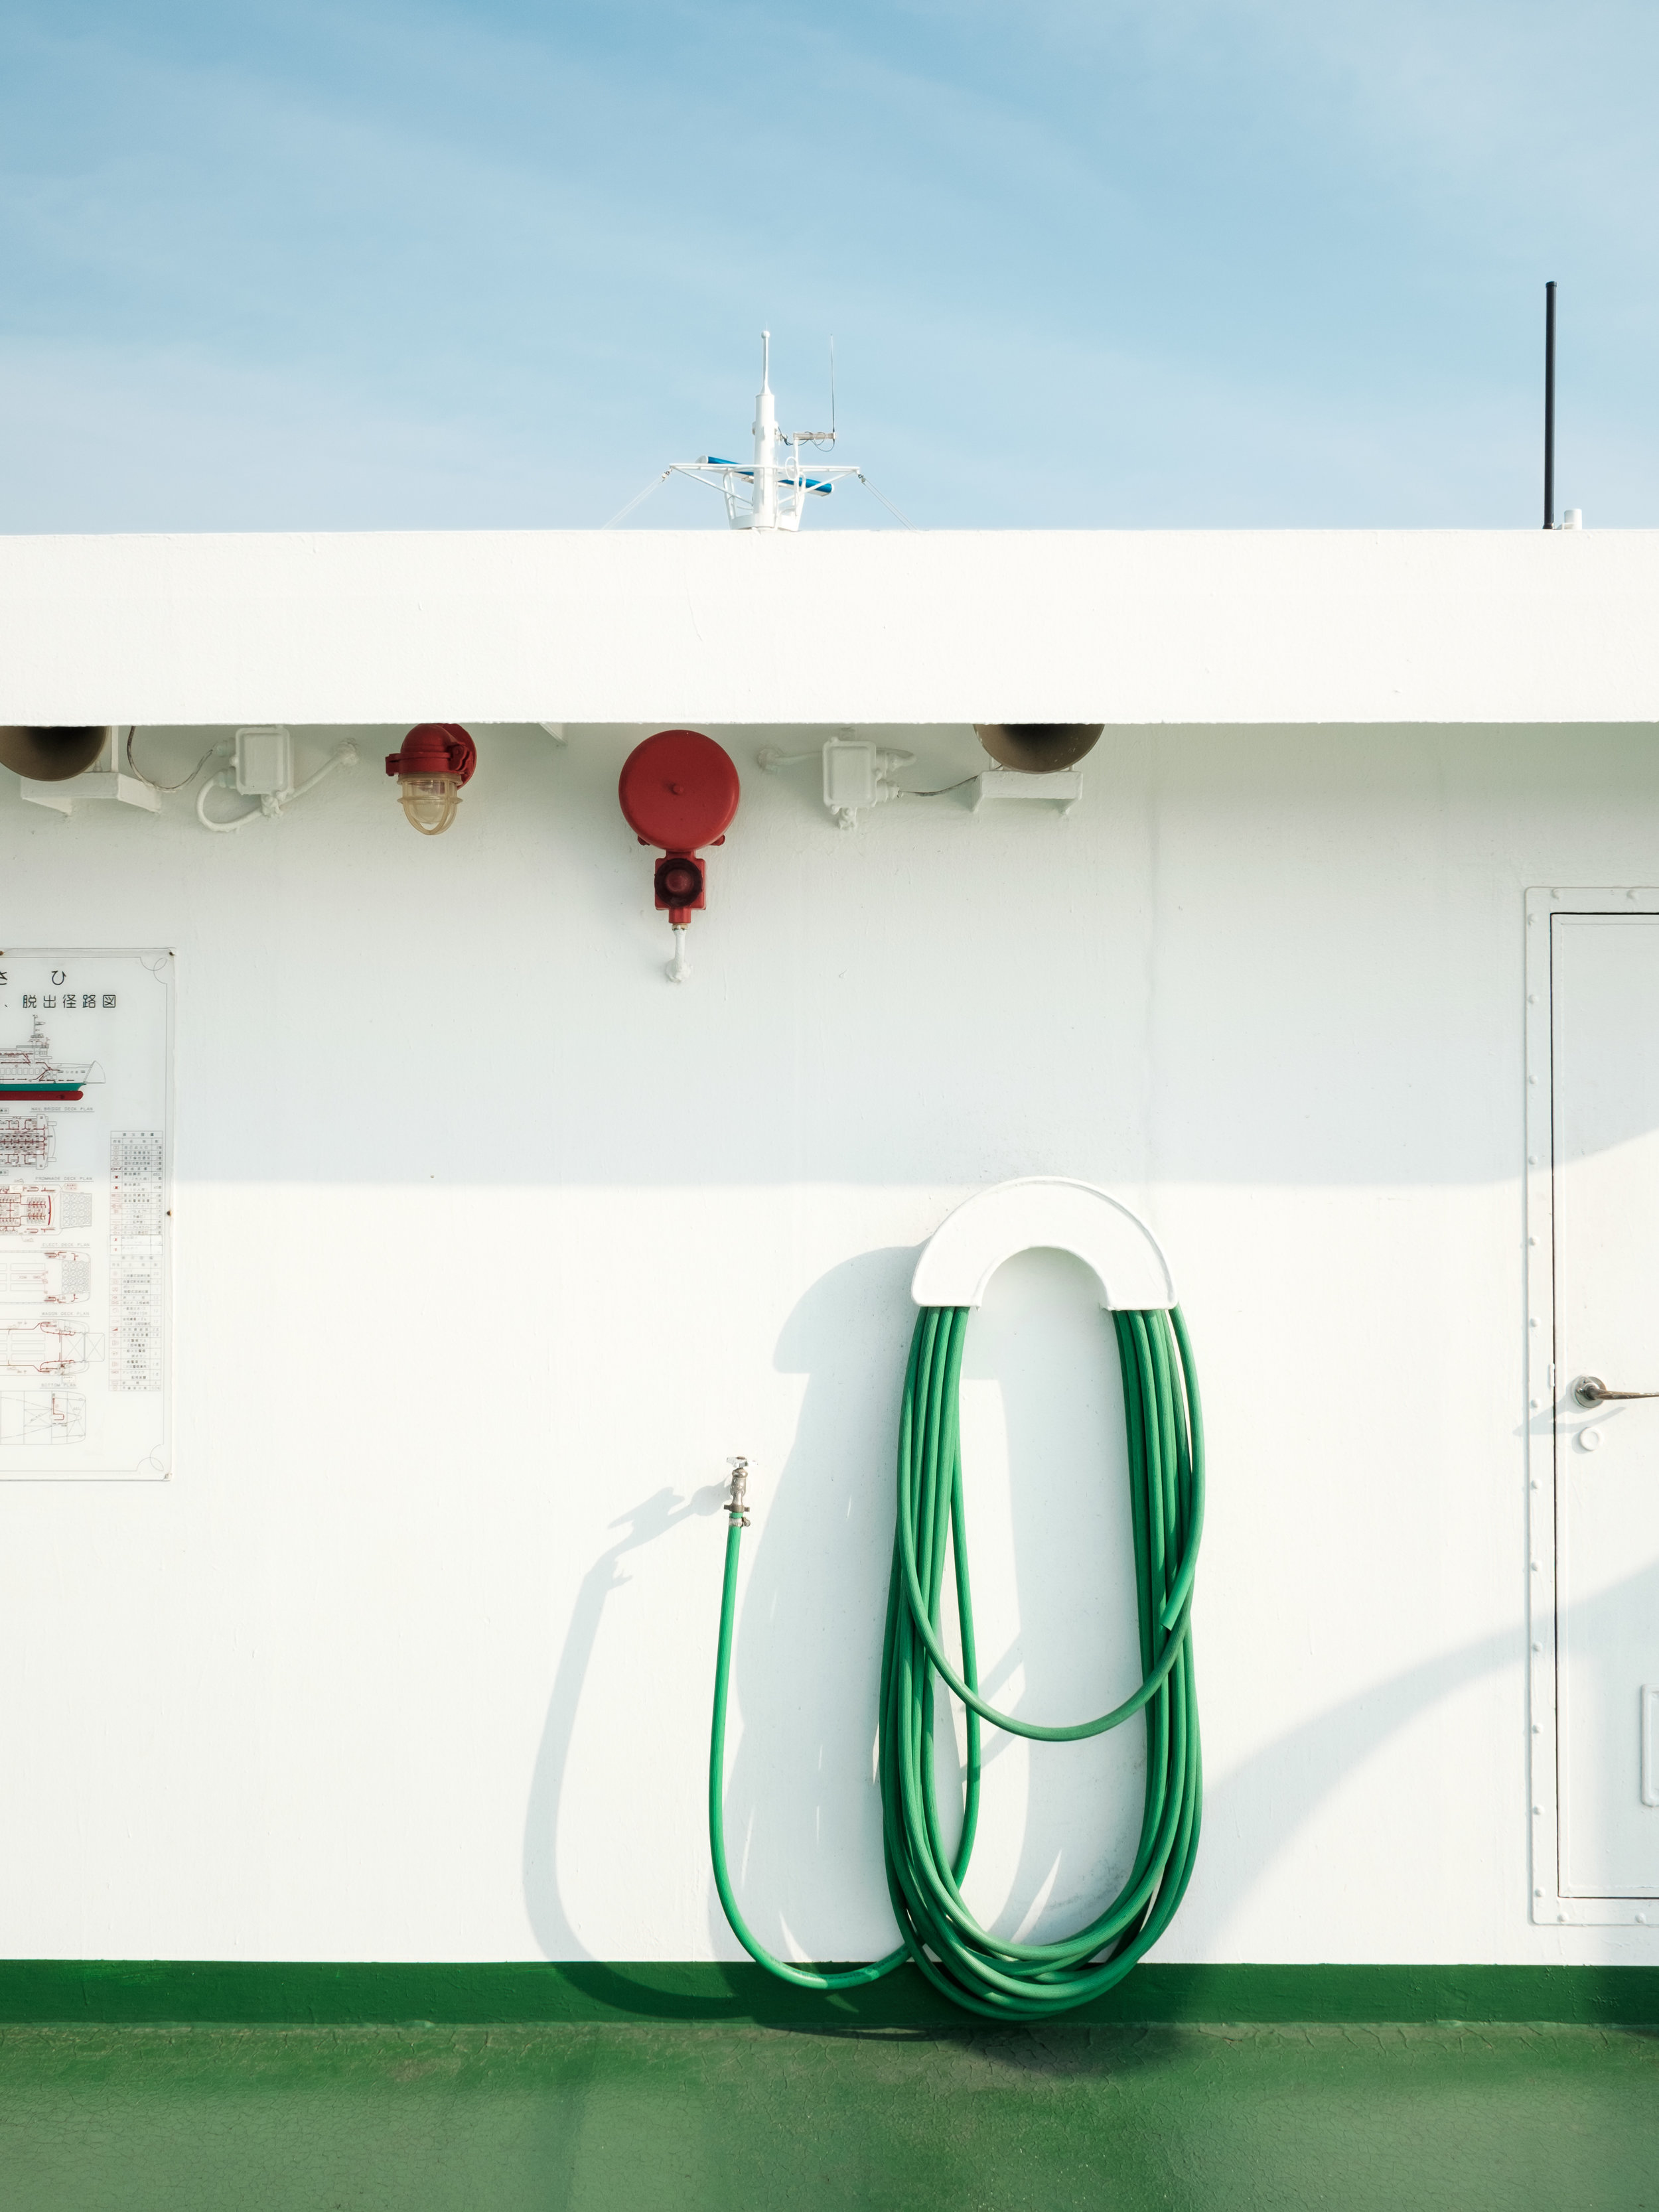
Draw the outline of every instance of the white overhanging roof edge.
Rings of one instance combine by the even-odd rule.
[[[1012,1179],[975,1193],[951,1212],[923,1249],[912,1279],[912,1301],[923,1307],[976,1307],[982,1303],[992,1276],[1006,1261],[1030,1249],[1058,1249],[1074,1255],[1091,1270],[1098,1282],[1101,1304],[1111,1311],[1168,1310],[1177,1301],[1169,1263],[1152,1231],[1132,1210],[1099,1187],[1069,1178],[1043,1176]]]
[[[1659,721],[1659,532],[1503,532],[825,531],[793,536],[716,532],[582,531],[0,538],[0,722],[380,724],[414,721],[784,724],[1088,720],[1113,724],[1624,723]]]

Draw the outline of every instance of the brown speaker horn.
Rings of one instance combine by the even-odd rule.
[[[54,782],[70,779],[91,768],[102,752],[108,735],[107,726],[0,726],[0,764],[30,780]]]
[[[986,751],[1006,768],[1035,773],[1048,773],[1073,766],[1090,751],[1102,734],[1104,725],[975,725],[975,732]]]

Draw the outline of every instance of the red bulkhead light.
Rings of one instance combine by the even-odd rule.
[[[436,836],[447,829],[455,817],[461,787],[471,780],[477,765],[477,748],[467,730],[458,725],[422,724],[410,730],[398,752],[386,757],[386,773],[399,781],[401,802],[406,819],[422,836]]]

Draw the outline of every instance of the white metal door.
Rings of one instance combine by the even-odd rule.
[[[1553,1593],[1559,1896],[1563,1899],[1659,1899],[1659,913],[1553,912],[1549,916],[1550,1174],[1553,1272]]]

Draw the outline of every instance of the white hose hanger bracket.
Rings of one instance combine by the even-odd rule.
[[[1109,1310],[1171,1310],[1178,1302],[1169,1263],[1152,1233],[1133,1212],[1096,1185],[1059,1176],[1019,1177],[978,1192],[952,1210],[924,1248],[914,1273],[910,1294],[918,1306],[977,1307],[982,1303],[990,1279],[1004,1261],[1030,1249],[1060,1249],[1079,1258],[1092,1271],[1100,1286],[1100,1304]]]

